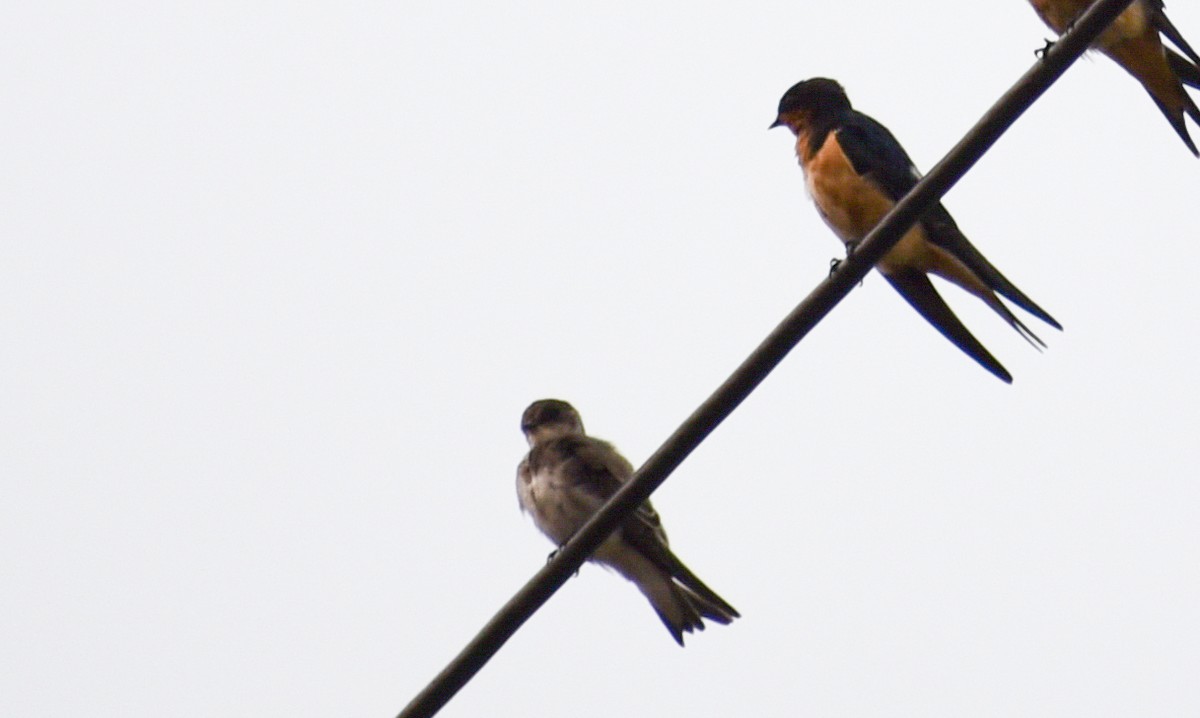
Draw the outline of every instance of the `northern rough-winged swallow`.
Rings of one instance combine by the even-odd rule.
[[[579,413],[565,401],[547,399],[534,402],[525,410],[520,424],[531,449],[519,465],[516,486],[521,508],[530,514],[538,528],[560,547],[634,474],[633,466],[608,443],[586,435]],[[669,550],[667,538],[658,515],[647,500],[597,549],[590,559],[613,569],[636,585],[648,600],[676,641],[683,646],[683,633],[704,629],[703,617],[726,625],[740,614],[700,580]]]

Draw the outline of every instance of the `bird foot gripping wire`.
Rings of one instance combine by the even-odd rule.
[[[548,554],[546,561],[547,564],[551,562],[565,546],[565,543]],[[578,577],[580,573],[580,569],[581,568],[577,567],[573,575],[576,577]]]
[[[838,270],[845,260],[841,258],[831,258],[829,265],[829,275],[832,276]],[[848,242],[846,245],[846,256],[849,257],[855,250],[858,244],[857,242]],[[861,279],[858,284],[862,286],[863,282]]]
[[[1034,53],[1038,59],[1044,59],[1049,51],[1053,48],[1056,42],[1047,38],[1043,47],[1035,50]]]

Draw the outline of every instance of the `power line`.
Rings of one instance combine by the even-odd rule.
[[[986,152],[993,144],[1066,70],[1133,0],[1097,0],[1058,41],[1048,48],[1039,61],[1018,80],[928,174],[877,225],[833,274],[820,283],[701,406],[674,432],[619,491],[499,611],[466,646],[399,714],[397,718],[428,718],[434,715],[484,666],[503,644],[549,599],[631,512],[650,496],[701,442],[749,395],[819,321],[839,303],[931,205],[940,199]]]

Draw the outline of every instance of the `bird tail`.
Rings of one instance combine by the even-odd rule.
[[[955,248],[955,252],[967,267],[981,279],[986,286],[1012,302],[1025,311],[1058,330],[1062,330],[1061,324],[1004,276],[960,233],[961,241]],[[1002,309],[993,308],[1024,335],[1034,335],[1006,309],[1001,304]],[[938,272],[942,276],[987,300],[976,289],[961,283],[952,272],[948,273]],[[1040,340],[1035,337],[1036,343],[1045,346]]]
[[[965,289],[979,298],[1034,347],[1040,351],[1048,346],[1000,300],[997,293],[1008,298],[1015,303],[1055,327],[1061,329],[1058,323],[1007,279],[966,241],[963,245],[964,251],[974,252],[975,256],[973,267],[978,274],[964,274],[954,270],[953,266],[935,268],[934,272]]]
[[[1200,123],[1200,111],[1191,99],[1181,87],[1179,91],[1184,99],[1180,108],[1171,108],[1152,92],[1148,91],[1149,95],[1185,144],[1194,155],[1200,157],[1200,151],[1191,138],[1185,123],[1184,112],[1191,116],[1196,122]]]
[[[741,616],[736,609],[717,594],[702,581],[672,553],[668,551],[666,557],[670,564],[667,568],[677,583],[683,590],[697,609],[704,617],[726,626],[734,619]]]
[[[1167,47],[1163,48],[1170,71],[1176,79],[1176,89],[1181,97],[1178,102],[1169,105],[1158,98],[1155,92],[1151,93],[1159,107],[1177,132],[1195,155],[1200,155],[1187,132],[1183,116],[1184,112],[1200,125],[1200,110],[1179,83],[1195,88],[1200,88],[1200,55],[1187,42],[1161,9],[1161,2],[1152,15],[1152,23],[1171,43],[1183,53],[1182,55]]]
[[[1155,12],[1152,19],[1155,26],[1167,39],[1184,53],[1196,66],[1200,66],[1200,56],[1190,46],[1160,8],[1157,12]],[[1169,55],[1174,53],[1168,49]]]
[[[705,629],[702,616],[683,589],[674,583],[666,573],[660,573],[654,580],[639,583],[639,586],[655,611],[674,639],[680,646],[684,645],[683,634]]]
[[[1177,53],[1168,49],[1167,52],[1167,60],[1172,70],[1184,84],[1194,88],[1200,88],[1200,67]]]
[[[1187,93],[1183,86],[1184,80],[1180,72],[1181,67],[1189,76],[1195,74],[1186,69],[1188,60],[1163,45],[1156,34],[1146,38],[1139,38],[1112,44],[1101,49],[1106,54],[1142,84],[1180,138],[1194,155],[1200,156],[1200,152],[1190,136],[1185,121],[1185,113],[1200,123],[1200,111]],[[1177,45],[1189,56],[1195,54],[1180,36]],[[1167,23],[1177,38],[1178,33]]]
[[[1183,57],[1171,50],[1167,49],[1167,60],[1172,70],[1182,83],[1193,88],[1200,89],[1200,64],[1200,60],[1192,61]],[[1183,110],[1196,122],[1200,125],[1200,109],[1186,92],[1181,89],[1184,97],[1183,104]]]
[[[1027,312],[1037,317],[1049,325],[1061,331],[1062,325],[996,270],[993,279],[998,281],[993,284],[994,290]],[[1046,345],[1001,303],[996,299],[994,306],[992,302],[986,302],[1033,344],[1044,348]]]
[[[664,551],[652,558],[639,554],[629,553],[606,563],[635,583],[650,603],[676,642],[683,646],[683,634],[704,629],[704,618],[725,626],[739,616],[738,612],[701,581],[664,547]]]
[[[999,315],[1030,344],[1040,351],[1047,348],[1046,344],[1021,321],[993,292],[989,292],[981,297],[988,306]]]
[[[946,338],[987,370],[1006,383],[1012,383],[1012,376],[1004,367],[967,329],[947,305],[923,271],[902,271],[882,274],[905,300]]]
[[[713,593],[712,596],[719,604],[713,602],[710,598],[699,594],[672,579],[669,574],[659,571],[653,580],[638,581],[638,585],[668,630],[679,645],[684,645],[683,634],[705,629],[703,618],[724,625],[729,624],[739,614]]]

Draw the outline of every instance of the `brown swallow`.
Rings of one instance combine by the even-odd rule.
[[[535,402],[523,412],[521,427],[531,448],[518,467],[516,484],[520,507],[531,515],[538,528],[560,547],[635,473],[633,467],[611,444],[586,435],[579,413],[567,402],[548,399]],[[740,616],[734,608],[709,588],[672,553],[658,514],[647,500],[599,547],[589,559],[606,566],[633,582],[643,593],[675,640],[682,646],[684,633],[704,629],[703,618],[725,625]]]

